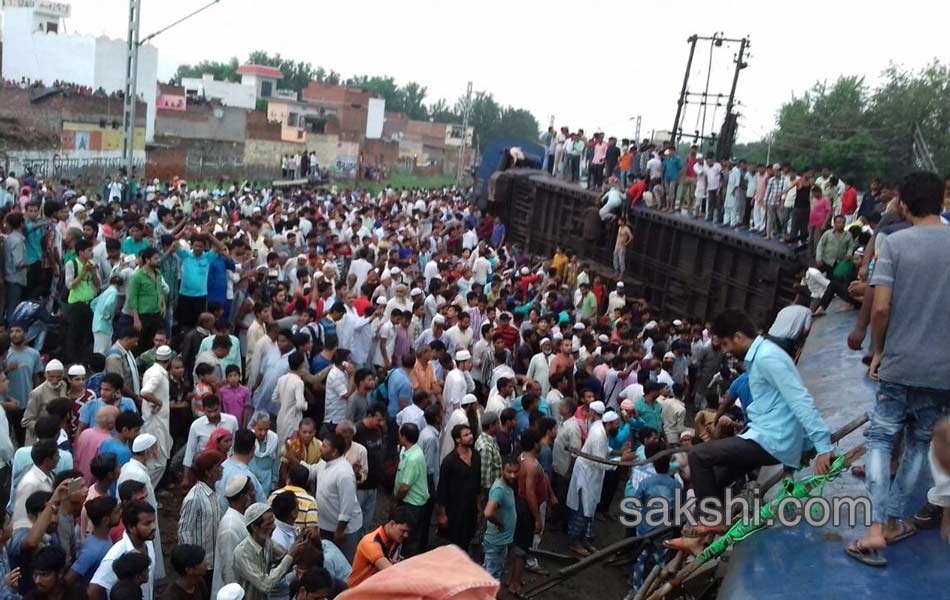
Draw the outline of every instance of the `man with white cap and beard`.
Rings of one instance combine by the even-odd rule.
[[[305,542],[298,542],[285,553],[281,548],[273,543],[271,536],[275,528],[275,518],[270,506],[262,502],[251,504],[244,512],[244,524],[250,534],[238,544],[234,551],[234,567],[240,583],[245,588],[247,600],[267,600],[271,593],[279,590],[284,584],[285,575],[291,570],[296,555]]]
[[[225,494],[228,504],[228,508],[220,522],[215,543],[215,555],[214,559],[211,597],[214,598],[220,589],[226,585],[238,583],[238,576],[234,567],[234,549],[249,535],[244,520],[244,513],[249,506],[256,501],[254,485],[247,476],[239,474],[231,477],[226,483]]]
[[[150,475],[150,463],[157,459],[159,452],[159,443],[157,438],[149,433],[141,433],[132,441],[132,458],[121,469],[117,485],[121,486],[124,481],[131,480],[138,481],[146,486],[148,503],[157,511],[158,504]],[[155,563],[155,580],[159,580],[165,577],[162,547],[158,521],[157,518],[155,523],[156,527],[154,541]]]
[[[24,412],[21,423],[26,435],[26,445],[33,445],[36,441],[34,427],[37,419],[46,413],[46,406],[54,399],[65,397],[67,393],[67,385],[64,379],[64,364],[57,359],[52,359],[45,368],[45,381],[34,389],[29,395],[29,399]]]
[[[455,449],[455,444],[451,434],[453,428],[457,425],[463,424],[469,426],[476,437],[481,433],[479,417],[479,405],[476,397],[472,393],[468,393],[463,396],[460,402],[453,405],[455,407],[451,414],[444,424],[441,435],[440,463]]]
[[[157,486],[161,480],[168,462],[173,442],[170,432],[170,403],[169,380],[167,368],[175,354],[168,345],[162,345],[155,351],[155,363],[144,372],[141,388],[143,426],[141,432],[153,434],[157,441],[157,455],[149,465],[149,474],[153,488]]]
[[[568,537],[570,541],[570,549],[583,557],[597,550],[592,544],[593,537],[592,524],[597,505],[600,500],[605,472],[616,468],[578,456],[571,476],[566,503],[571,512],[568,524]],[[589,406],[590,424],[587,439],[582,448],[582,452],[607,460],[609,451],[608,437],[619,429],[620,420],[616,412],[605,412],[605,405],[600,401],[594,401]]]

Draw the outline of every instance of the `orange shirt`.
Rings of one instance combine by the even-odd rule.
[[[633,154],[630,152],[626,152],[621,155],[620,161],[620,166],[622,171],[630,171],[632,167]]]
[[[418,391],[423,390],[430,394],[436,394],[440,392],[438,379],[437,379],[432,361],[430,360],[425,368],[418,360],[410,373],[410,381],[412,385],[413,391]]]
[[[380,558],[385,558],[394,564],[399,561],[401,545],[392,544],[386,535],[384,526],[381,526],[374,531],[364,536],[358,544],[354,558],[351,575],[348,581],[348,587],[352,589],[379,571],[375,564]]]

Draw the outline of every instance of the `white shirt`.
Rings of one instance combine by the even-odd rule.
[[[453,341],[456,350],[468,350],[471,348],[473,340],[473,331],[471,327],[466,328],[463,332],[457,324],[446,330],[445,335]]]
[[[372,265],[366,260],[362,258],[358,258],[352,262],[348,271],[348,274],[356,274],[357,280],[354,289],[358,293],[366,279],[368,274],[372,269]]]
[[[115,560],[127,552],[137,552],[126,531],[123,535],[121,540],[113,545],[102,559],[90,582],[105,589],[107,597],[117,581],[117,577],[112,567]],[[148,556],[151,560],[148,571],[148,581],[141,586],[143,600],[153,600],[156,559],[153,542],[148,540],[145,544]]]
[[[13,516],[13,529],[28,528],[32,526],[26,511],[25,504],[28,497],[34,493],[40,491],[52,492],[52,486],[53,480],[52,476],[45,473],[38,467],[34,464],[23,476],[20,480],[15,491],[15,496]]]
[[[476,285],[481,286],[486,285],[488,276],[491,270],[491,265],[489,260],[482,256],[475,259],[472,269],[473,275],[473,280]]]
[[[213,432],[217,429],[224,429],[229,431],[232,435],[238,430],[238,420],[233,416],[226,413],[221,413],[219,423],[215,424],[210,423],[207,416],[202,416],[192,422],[189,431],[183,465],[187,467],[191,467],[195,456],[203,451]]]
[[[303,414],[307,407],[307,403],[304,393],[304,383],[300,376],[293,372],[289,372],[279,378],[272,397],[272,403],[279,407],[276,426],[276,432],[282,445],[298,427]]]
[[[349,389],[349,375],[334,364],[331,368],[326,379],[325,410],[324,422],[337,424],[346,419],[346,410],[348,403],[348,399],[343,397]]]
[[[396,336],[394,325],[391,320],[386,320],[380,327],[377,335],[378,339],[375,343],[383,340],[387,358],[392,362]],[[378,344],[377,347],[374,360],[375,366],[385,367],[382,353],[378,351]]]
[[[463,249],[473,250],[477,246],[478,242],[478,237],[476,231],[473,229],[469,229],[463,234],[462,239],[462,245]]]
[[[420,432],[426,427],[426,423],[423,410],[413,403],[410,403],[407,407],[399,411],[396,416],[396,423],[399,428],[406,423],[413,423],[418,426]]]
[[[657,156],[653,156],[652,158],[648,160],[647,165],[646,165],[651,179],[657,179],[661,177],[663,168],[662,166],[662,162]]]
[[[320,512],[320,527],[325,530],[333,531],[341,520],[346,522],[345,534],[355,533],[361,529],[363,520],[362,513],[356,494],[356,478],[352,467],[344,456],[330,461],[322,461],[317,466],[316,473],[317,481],[315,499]]]
[[[474,390],[474,382],[471,378],[470,373],[456,368],[449,371],[446,375],[443,390],[443,400],[446,407],[450,409],[455,406],[460,406],[464,396]]]

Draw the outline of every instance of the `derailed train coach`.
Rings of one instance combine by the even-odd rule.
[[[805,269],[801,253],[778,243],[768,242],[755,235],[726,229],[701,220],[637,206],[629,215],[634,241],[627,251],[625,281],[634,294],[645,298],[665,315],[698,317],[708,320],[727,307],[746,311],[762,328],[767,328],[777,311],[794,300],[795,288]],[[601,196],[534,169],[511,169],[494,174],[490,183],[487,211],[500,216],[506,225],[509,241],[520,243],[527,252],[550,257],[558,246],[576,254],[596,272],[610,274],[617,227],[602,223],[597,213]]]

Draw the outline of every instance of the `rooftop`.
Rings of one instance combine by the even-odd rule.
[[[276,79],[283,79],[283,75],[279,68],[262,65],[249,64],[243,65],[236,70],[239,75],[248,75]]]

